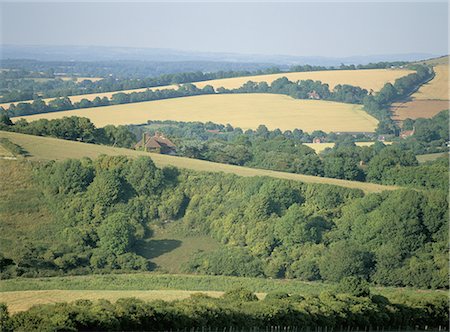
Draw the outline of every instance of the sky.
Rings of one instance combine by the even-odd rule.
[[[81,45],[137,47],[142,48],[166,48],[189,51],[222,52],[253,54],[341,57],[363,55],[420,53],[437,54],[448,54],[448,2],[337,2],[245,2],[115,2],[20,2],[7,2],[0,0],[1,18],[1,43],[21,45]]]

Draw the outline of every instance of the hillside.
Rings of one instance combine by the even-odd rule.
[[[400,102],[392,104],[393,118],[394,120],[401,121],[407,118],[415,119],[420,118],[430,118],[437,114],[443,110],[449,109],[449,98],[450,94],[449,81],[449,76],[448,57],[442,57],[424,62],[434,66],[435,76],[432,80],[420,87],[417,92],[411,95],[409,99],[404,102]]]
[[[150,156],[158,167],[171,166],[199,171],[232,173],[241,176],[266,176],[275,178],[295,180],[307,183],[317,183],[335,185],[350,188],[360,189],[366,192],[380,192],[386,190],[395,190],[396,186],[389,186],[367,183],[304,175],[243,167],[216,163],[194,159],[149,153],[127,149],[69,141],[46,137],[42,137],[9,132],[0,131],[0,138],[3,137],[9,138],[12,142],[19,145],[30,154],[30,159],[58,160],[87,157],[94,158],[102,154],[113,155],[123,155],[134,157],[145,155]]]
[[[308,132],[319,130],[327,132],[373,132],[377,125],[378,121],[364,111],[360,105],[349,104],[318,100],[301,100],[282,95],[272,94],[227,94],[223,95],[207,95],[167,99],[146,102],[99,107],[47,113],[17,117],[12,120],[23,118],[29,121],[40,119],[54,119],[74,115],[88,118],[98,127],[109,125],[142,124],[150,120],[163,120],[212,122],[222,124],[227,124],[244,129],[256,129],[259,125],[264,124],[270,129],[292,130],[298,128]]]
[[[381,89],[385,83],[389,82],[393,83],[396,79],[414,72],[413,71],[401,69],[372,69],[368,70],[341,70],[305,72],[294,72],[277,74],[249,76],[212,80],[191,83],[202,89],[205,85],[210,85],[216,88],[223,87],[228,89],[237,88],[249,81],[258,82],[266,82],[269,84],[281,77],[287,77],[290,81],[305,80],[318,80],[328,84],[332,90],[337,84],[347,84],[367,89],[377,91]],[[97,97],[103,98],[104,97],[111,98],[112,95],[119,92],[128,93],[145,91],[146,87],[139,89],[126,90],[102,93],[95,93],[73,96],[69,96],[72,102],[78,102],[84,99],[92,100]],[[150,90],[158,90],[176,88],[178,85],[168,85],[152,88]],[[0,107],[7,109],[11,103],[2,103]],[[44,101],[47,102],[55,98],[45,98]],[[32,102],[30,99],[22,102]]]

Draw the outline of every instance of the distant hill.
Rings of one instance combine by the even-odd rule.
[[[187,51],[168,49],[146,48],[110,47],[88,46],[52,46],[12,45],[6,44],[1,46],[0,59],[31,59],[45,61],[116,61],[125,60],[161,62],[194,61],[207,61],[237,63],[254,63],[269,65],[291,65],[304,64],[328,66],[337,66],[341,64],[366,64],[371,62],[392,61],[416,61],[439,56],[438,55],[421,53],[366,55],[359,56],[343,57],[305,56],[248,54],[228,53],[198,52]]]

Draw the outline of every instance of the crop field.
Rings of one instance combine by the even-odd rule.
[[[430,118],[437,114],[443,110],[449,109],[449,71],[448,64],[438,64],[433,68],[436,74],[434,78],[429,82],[420,87],[419,90],[412,95],[410,100],[402,103],[394,103],[392,107],[393,115],[393,119],[397,121],[401,121],[407,118],[415,119],[420,118]]]
[[[417,100],[449,100],[449,69],[447,65],[438,65],[433,68],[435,72],[435,77],[429,82],[421,86],[417,92],[413,94],[413,98]]]
[[[211,84],[214,88],[222,87],[230,89],[239,87],[248,81],[259,82],[266,82],[269,84],[275,80],[282,77],[287,77],[290,81],[305,80],[310,79],[316,81],[321,81],[328,84],[331,90],[338,84],[347,84],[360,87],[369,90],[379,91],[385,84],[389,82],[393,83],[396,79],[407,75],[413,71],[401,69],[372,69],[368,70],[335,70],[308,72],[301,72],[285,73],[232,78],[213,80],[195,83],[200,88]]]
[[[444,110],[449,109],[449,101],[441,100],[414,100],[403,103],[393,103],[393,112],[392,119],[396,121],[402,121],[408,118],[414,119],[423,118],[431,118],[437,114]]]
[[[396,79],[414,72],[406,69],[371,69],[369,70],[345,70],[283,73],[277,74],[249,76],[213,80],[198,82],[193,82],[197,87],[202,88],[207,85],[211,85],[215,88],[223,87],[229,89],[238,88],[248,81],[270,83],[281,77],[286,77],[292,81],[312,79],[321,81],[328,84],[331,89],[340,84],[347,84],[364,88],[370,90],[378,91],[382,88],[384,84],[389,82],[393,83]],[[103,98],[104,97],[110,98],[114,94],[120,92],[129,93],[146,91],[145,87],[140,89],[125,90],[112,92],[87,94],[74,96],[70,96],[71,102],[78,102],[83,99],[92,100],[97,97]],[[176,88],[178,85],[170,85],[150,88],[152,90],[172,88]],[[0,104],[0,106],[8,109],[11,103]],[[48,98],[43,100],[47,102],[55,98]],[[30,100],[22,102],[32,102]]]
[[[169,300],[188,298],[191,294],[200,292],[217,297],[225,291],[239,287],[244,287],[256,293],[259,298],[263,298],[267,292],[278,291],[299,294],[304,296],[317,295],[324,291],[331,291],[335,288],[334,284],[315,282],[306,282],[294,280],[215,276],[186,275],[178,274],[163,274],[151,273],[121,274],[36,278],[31,279],[21,278],[6,280],[0,280],[0,292],[3,302],[7,303],[11,312],[25,310],[34,304],[73,301],[77,299],[97,299],[104,298],[114,301],[122,297],[136,297],[146,300],[158,299]],[[375,294],[379,294],[388,297],[394,302],[397,296],[404,295],[423,298],[432,297],[439,293],[444,295],[444,291],[419,290],[404,288],[375,287],[370,290]]]
[[[308,183],[317,183],[341,186],[351,188],[360,189],[367,193],[374,192],[380,192],[386,190],[394,190],[399,187],[391,186],[321,177],[258,169],[217,163],[187,158],[156,154],[133,150],[64,140],[47,137],[42,137],[22,134],[0,131],[0,137],[5,137],[10,139],[14,143],[19,145],[29,153],[30,159],[41,160],[61,160],[71,158],[79,158],[86,157],[95,158],[102,154],[111,155],[125,155],[131,157],[136,157],[142,155],[150,156],[158,167],[171,166],[197,171],[230,173],[240,176],[264,176],[297,181]]]
[[[305,145],[315,150],[316,153],[319,153],[323,151],[327,148],[333,148],[335,144],[336,143],[302,143]],[[360,147],[369,146],[370,146],[376,143],[374,142],[355,142],[355,145]],[[383,142],[383,144],[388,145],[392,144],[392,142]]]
[[[348,104],[317,100],[302,100],[294,99],[288,96],[275,94],[228,94],[224,95],[205,95],[161,100],[137,103],[108,106],[47,113],[18,117],[13,119],[25,118],[29,121],[45,118],[50,119],[61,118],[65,116],[77,116],[89,118],[98,128],[110,124],[118,125],[133,124],[142,124],[150,120],[163,120],[212,122],[216,123],[227,124],[244,129],[256,129],[259,125],[264,124],[270,129],[292,130],[298,128],[308,132],[319,130],[327,132],[343,132],[348,131],[373,132],[377,125],[378,121],[363,110],[361,105]]]
[[[62,302],[72,302],[81,299],[95,301],[93,300],[105,299],[114,302],[121,298],[129,297],[137,298],[145,301],[156,300],[174,301],[188,298],[193,294],[200,293],[196,291],[176,290],[141,290],[137,291],[103,290],[39,290],[35,291],[16,291],[0,293],[2,302],[7,303],[9,312],[13,313],[26,310],[34,305],[41,304],[46,304]],[[224,292],[212,291],[202,291],[202,293],[212,297],[220,297]],[[264,294],[259,293],[259,297],[263,298]]]

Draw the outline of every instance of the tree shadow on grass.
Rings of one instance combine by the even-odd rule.
[[[163,239],[159,240],[152,240],[140,241],[136,246],[136,253],[148,259],[152,259],[158,257],[175,249],[181,246],[182,241],[171,239]]]

